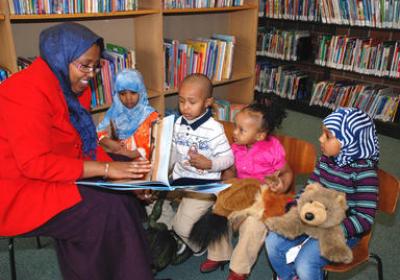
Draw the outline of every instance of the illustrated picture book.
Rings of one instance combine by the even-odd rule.
[[[154,123],[151,130],[150,153],[152,168],[146,178],[141,180],[125,180],[111,181],[88,179],[78,181],[75,183],[82,185],[91,186],[115,190],[133,190],[142,189],[163,190],[170,191],[178,189],[189,191],[208,193],[216,193],[230,186],[229,184],[219,183],[219,182],[197,185],[172,186],[169,181],[169,175],[168,177],[171,154],[172,140],[174,124],[174,116],[170,115],[161,119]]]

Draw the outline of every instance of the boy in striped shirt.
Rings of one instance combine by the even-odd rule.
[[[379,144],[374,124],[372,120],[367,114],[356,108],[340,108],[323,120],[322,134],[319,139],[322,154],[308,183],[317,182],[329,188],[346,193],[348,207],[347,216],[341,225],[349,246],[353,247],[359,241],[360,237],[371,229],[377,208],[378,190],[377,166],[379,158]],[[320,253],[318,240],[302,236],[292,240],[287,239],[271,231],[266,240],[266,246],[270,261],[280,279],[323,279],[323,268],[328,262]],[[286,254],[289,249],[300,244],[301,249],[293,262],[287,263]]]

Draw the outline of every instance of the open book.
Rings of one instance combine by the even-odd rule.
[[[169,165],[171,158],[172,139],[174,126],[174,116],[172,115],[159,120],[152,126],[150,146],[150,156],[152,164],[152,169],[144,180],[121,180],[115,181],[93,180],[82,180],[75,182],[78,184],[116,190],[130,190],[141,189],[164,190],[170,191],[178,189],[183,189],[187,191],[191,191],[207,193],[217,193],[231,185],[217,182],[199,185],[186,185],[174,186],[170,185],[168,173],[169,173]]]

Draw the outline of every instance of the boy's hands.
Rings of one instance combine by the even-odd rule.
[[[188,153],[190,165],[198,169],[205,170],[211,169],[212,167],[212,161],[207,158],[199,153],[198,153],[196,149],[193,149],[191,148]]]

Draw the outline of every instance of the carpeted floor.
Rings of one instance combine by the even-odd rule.
[[[17,280],[61,280],[52,240],[42,237],[43,249],[37,250],[34,238],[21,238],[16,240]],[[400,212],[398,208],[394,216],[378,215],[374,229],[373,239],[371,243],[371,250],[382,257],[384,264],[384,279],[389,280],[398,280],[400,273],[400,235]],[[176,266],[170,266],[158,274],[157,278],[170,278],[174,280],[225,280],[228,274],[228,267],[223,271],[217,271],[207,274],[201,274],[198,269],[200,264],[207,256],[193,257],[183,264]],[[289,117],[285,121],[281,133],[291,135],[311,141],[317,145],[321,123],[320,119],[289,111]],[[381,162],[380,167],[400,178],[400,165],[399,161],[400,147],[400,141],[389,137],[379,136],[381,144]],[[370,262],[348,273],[342,274],[332,274],[330,279],[342,279],[361,280],[378,279],[374,263]],[[249,280],[263,279],[268,280],[273,276],[265,256],[265,250],[262,250]],[[7,249],[7,240],[0,239],[0,280],[9,280],[10,276]],[[133,274],[132,279],[141,280],[135,279]]]

